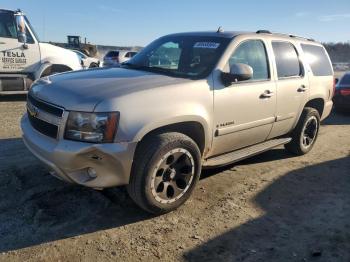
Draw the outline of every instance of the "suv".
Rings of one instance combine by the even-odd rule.
[[[116,67],[120,66],[120,64],[127,61],[137,54],[137,52],[131,51],[121,51],[115,50],[117,51],[109,51],[104,57],[103,62],[103,66],[106,67]]]
[[[200,176],[202,167],[213,167],[226,165],[281,145],[294,154],[301,155],[308,153],[315,144],[321,121],[331,112],[334,87],[333,71],[330,60],[323,46],[310,39],[261,31],[254,33],[228,32],[219,31],[172,34],[158,39],[146,47],[136,56],[119,68],[106,69],[102,68],[56,75],[39,80],[29,92],[27,107],[28,113],[24,115],[21,121],[24,142],[31,152],[54,171],[54,175],[66,181],[98,189],[122,185],[126,185],[131,198],[143,209],[158,214],[174,210],[189,198]]]

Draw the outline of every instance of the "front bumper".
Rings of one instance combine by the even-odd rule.
[[[82,185],[94,188],[103,188],[128,184],[130,175],[131,167],[135,149],[137,143],[124,143],[92,144],[61,139],[57,140],[44,135],[33,129],[26,114],[22,117],[21,126],[23,134],[23,140],[28,149],[40,160],[52,169],[57,176],[65,181]],[[91,170],[96,174],[91,176]]]

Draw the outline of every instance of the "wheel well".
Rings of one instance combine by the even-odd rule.
[[[313,99],[307,102],[308,103],[304,106],[306,107],[310,107],[315,108],[318,112],[320,116],[322,116],[324,108],[324,100],[320,98],[315,98],[317,99]]]
[[[205,146],[205,134],[203,126],[200,123],[196,122],[188,121],[190,122],[185,122],[177,123],[161,127],[158,128],[153,130],[148,133],[142,138],[141,142],[145,140],[146,138],[157,134],[169,132],[176,132],[184,134],[191,138],[198,146],[200,150],[201,153],[203,154]]]
[[[59,64],[54,64],[45,69],[41,75],[41,77],[48,76],[54,73],[60,73],[70,71],[72,71],[73,70],[69,67],[65,65]]]

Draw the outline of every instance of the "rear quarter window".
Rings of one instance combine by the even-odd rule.
[[[326,51],[322,46],[318,46],[305,44],[301,44],[301,46],[306,58],[306,62],[309,64],[314,76],[328,76],[333,75],[332,65],[331,64],[328,58]]]

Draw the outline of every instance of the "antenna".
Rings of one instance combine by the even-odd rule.
[[[223,33],[224,31],[224,30],[220,25],[217,30],[217,33]]]

